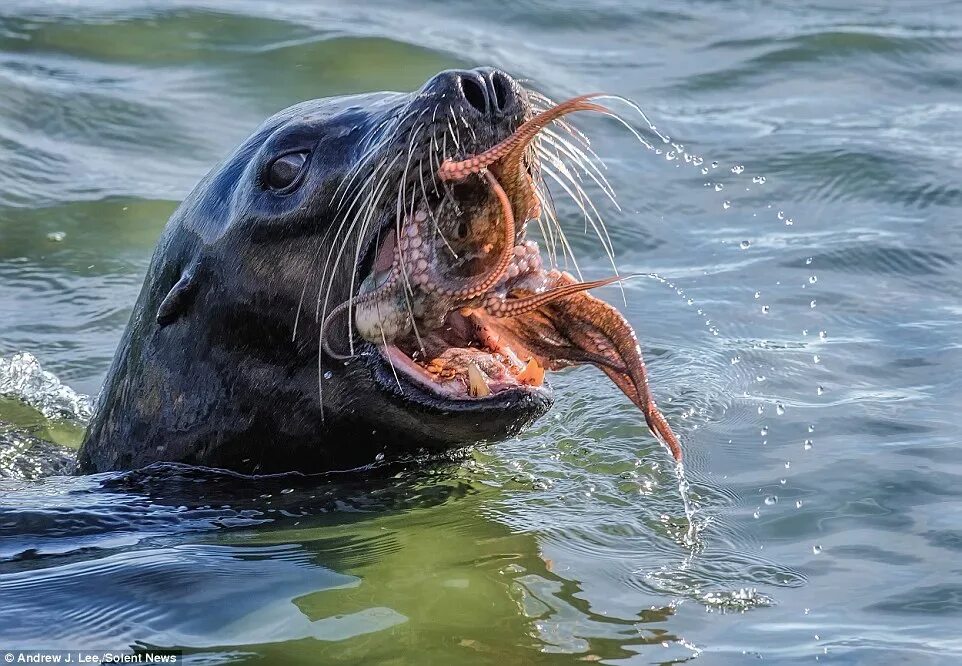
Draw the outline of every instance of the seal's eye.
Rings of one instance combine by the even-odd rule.
[[[273,161],[269,166],[267,178],[270,188],[276,190],[285,190],[295,184],[304,168],[308,155],[307,151],[286,154]]]

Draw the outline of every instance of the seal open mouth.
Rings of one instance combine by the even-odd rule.
[[[537,394],[545,391],[545,372],[587,362],[600,368],[641,409],[651,432],[680,460],[681,446],[652,398],[638,341],[629,323],[615,308],[585,292],[621,279],[617,277],[581,283],[569,274],[544,265],[537,243],[525,238],[525,222],[541,217],[542,203],[537,186],[538,161],[532,145],[547,126],[576,111],[610,112],[593,100],[599,95],[583,95],[530,115],[493,144],[453,157],[443,152],[432,175],[435,197],[421,182],[421,197],[399,195],[396,222],[382,229],[371,253],[370,268],[355,296],[332,310],[323,320],[321,337],[325,352],[336,359],[345,356],[329,346],[322,330],[336,317],[347,312],[348,326],[374,347],[391,369],[400,388],[402,380],[450,404],[483,403],[510,394]]]

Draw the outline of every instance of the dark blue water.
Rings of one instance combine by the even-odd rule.
[[[962,9],[953,2],[517,2],[461,3],[145,2],[5,2],[0,12],[0,470],[0,647],[118,648],[139,644],[183,648],[205,663],[657,663],[695,658],[701,663],[958,663],[962,658],[962,454],[962,328]],[[554,412],[517,440],[469,451],[462,459],[383,469],[369,475],[245,480],[174,467],[130,475],[62,477],[88,411],[85,395],[96,395],[139,288],[154,243],[168,215],[203,174],[270,113],[302,99],[365,90],[412,89],[441,68],[480,64],[498,65],[555,98],[603,89],[636,100],[669,141],[648,151],[611,118],[578,117],[618,194],[620,211],[596,193],[623,271],[654,275],[626,284],[627,314],[641,338],[658,400],[683,441],[694,519],[690,527],[673,467],[623,396],[591,368],[556,375]],[[559,204],[585,276],[600,277],[609,269],[605,253],[573,204]],[[618,107],[630,125],[647,127],[628,106]],[[620,304],[617,287],[599,293]]]

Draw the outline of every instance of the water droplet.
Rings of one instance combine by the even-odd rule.
[[[753,518],[756,519],[758,519],[760,515],[759,511],[757,509],[753,514]]]
[[[731,206],[731,202],[727,200],[723,202],[723,209],[728,210]]]
[[[816,307],[816,301],[814,298],[810,303],[810,308],[813,309]]]
[[[776,403],[776,414],[780,416],[785,414],[785,410],[784,406],[780,403]]]
[[[704,161],[702,157],[695,155],[697,156],[693,156],[692,161],[695,166],[700,166],[703,162]],[[707,169],[706,172],[707,174]]]
[[[329,370],[324,373],[324,379],[330,380],[333,376],[333,372]]]
[[[806,439],[804,442],[803,446],[804,450],[810,450],[813,446],[813,441],[810,439]]]
[[[790,465],[791,465],[790,461],[786,461],[784,465],[784,466],[786,469],[790,469]]]
[[[787,479],[783,478],[779,480],[779,483],[782,485],[786,485],[787,481]]]
[[[817,555],[821,553],[823,548],[819,545],[813,545],[812,549],[813,553],[813,554]]]
[[[737,364],[741,362],[741,358],[739,356],[735,356],[730,359],[731,366]]]
[[[809,335],[808,334],[808,329],[803,329],[802,331],[802,335],[805,336]]]
[[[815,275],[813,275],[808,278],[808,282],[811,284],[815,284],[817,281],[817,276]]]
[[[57,231],[46,234],[46,240],[53,242],[62,242],[66,237],[66,233],[62,231]]]
[[[782,211],[778,211],[777,215],[777,219],[780,220],[784,220],[785,218],[784,212]]]
[[[808,257],[805,262],[806,265],[810,265],[812,263],[813,259],[812,257]]]
[[[759,299],[760,297],[760,293],[759,291],[755,291],[754,296],[755,299]]]
[[[713,161],[711,164],[711,168],[714,169],[718,167],[719,165],[719,163],[717,161]]]
[[[735,165],[731,167],[731,172],[734,174],[739,175],[743,173],[745,169],[744,166],[740,165]]]
[[[383,452],[379,453],[375,456],[375,461],[378,462],[383,461],[385,457],[385,455]]]
[[[820,357],[818,354],[814,354],[816,355],[813,355],[813,362],[817,364],[820,363]]]
[[[821,396],[824,392],[824,388],[820,385],[817,388],[817,395]]]
[[[686,302],[688,306],[689,305],[692,305],[694,302],[692,298],[688,298]]]
[[[771,496],[767,496],[764,500],[765,505],[773,505],[777,503],[779,498],[775,495],[769,495]]]
[[[815,426],[812,424],[811,424],[807,427],[807,431],[810,433],[814,432],[815,430]]]
[[[675,160],[677,156],[675,152],[676,151],[669,151],[665,154],[665,158],[668,162],[669,161]]]
[[[823,331],[819,331],[819,338],[823,340],[827,338],[827,336],[826,331],[822,330]]]
[[[766,305],[762,306],[761,310],[763,314],[768,314],[770,311],[770,306]]]
[[[739,247],[743,250],[747,249],[751,246],[751,242],[748,240],[743,240],[742,242],[741,240]]]
[[[760,433],[762,436],[766,436],[768,434],[769,430],[767,426],[763,426],[760,431]]]
[[[754,176],[752,180],[753,183],[758,184],[763,184],[766,182],[766,178],[763,176]]]
[[[724,185],[722,183],[719,183],[715,184],[714,189],[716,192],[720,192],[724,189]]]
[[[701,174],[703,175],[707,175],[709,173],[709,169],[707,167],[703,167],[701,170]]]
[[[757,413],[760,415],[764,413],[764,407],[760,405],[757,408]]]
[[[803,503],[802,502],[801,500],[796,500],[795,505],[796,509],[800,509],[801,508]]]
[[[758,382],[760,383],[765,381],[766,379],[767,378],[763,375],[757,375],[756,378],[756,382]]]

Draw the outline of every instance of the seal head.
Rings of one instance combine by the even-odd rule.
[[[587,362],[598,367],[642,410],[649,428],[680,461],[681,447],[651,396],[638,341],[631,326],[615,308],[585,293],[621,277],[582,282],[555,267],[555,250],[544,264],[538,244],[526,236],[529,220],[536,223],[549,246],[558,237],[568,247],[541,175],[544,168],[575,200],[591,222],[583,191],[568,167],[588,169],[587,140],[562,119],[577,111],[611,112],[588,94],[557,104],[525,90],[500,70],[486,68],[441,72],[413,94],[385,93],[305,102],[270,119],[202,182],[168,221],[79,455],[80,471],[102,471],[172,461],[251,472],[339,470],[417,451],[437,451],[514,434],[548,410],[552,400],[544,372]]]
[[[296,105],[268,119],[219,166],[207,175],[172,215],[153,256],[143,288],[110,369],[79,456],[81,473],[140,467],[158,461],[175,461],[252,472],[329,470],[367,464],[381,454],[429,451],[512,435],[544,413],[552,402],[550,388],[514,382],[484,396],[439,388],[399,369],[345,318],[330,320],[322,336],[339,359],[323,353],[319,328],[334,307],[349,301],[396,244],[398,219],[411,212],[413,192],[435,218],[447,216],[448,242],[466,248],[487,232],[472,225],[492,222],[493,197],[481,181],[449,185],[432,176],[444,155],[477,153],[509,136],[532,112],[525,91],[502,71],[486,68],[440,72],[415,93],[382,93],[313,100]],[[469,274],[472,268],[466,251],[454,272]]]

